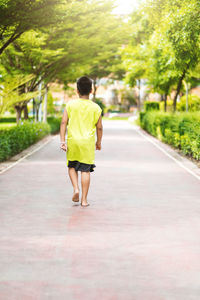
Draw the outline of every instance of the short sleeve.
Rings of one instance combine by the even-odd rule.
[[[98,104],[97,103],[97,107],[95,111],[95,125],[97,123],[102,112],[102,110]]]
[[[69,119],[70,115],[70,102],[69,102],[67,103],[66,104],[66,109],[68,117]]]

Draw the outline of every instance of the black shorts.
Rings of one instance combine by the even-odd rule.
[[[68,166],[69,168],[73,168],[77,171],[86,172],[93,172],[95,167],[97,166],[94,164],[90,164],[82,163],[78,161],[68,161]]]

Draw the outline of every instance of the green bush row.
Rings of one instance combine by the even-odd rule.
[[[55,117],[57,118],[53,117],[49,117],[48,116],[47,121],[50,126],[51,134],[55,134],[59,132],[60,128],[60,125],[62,117]]]
[[[16,117],[2,117],[4,118],[0,118],[0,123],[15,123],[16,121]]]
[[[33,123],[29,121],[24,121],[13,127],[0,130],[0,161],[3,161],[16,154],[17,154],[42,138],[51,132],[51,128],[49,124],[40,122],[36,123]]]
[[[151,101],[145,101],[144,103],[144,107],[145,111],[151,111],[158,110],[156,111],[160,110],[160,106],[159,102]]]
[[[193,112],[200,111],[200,97],[199,97],[196,95],[190,94],[188,97],[188,110],[189,112]],[[185,112],[186,110],[186,96],[182,96],[179,102],[177,102],[176,110],[181,112]],[[167,111],[169,112],[173,112],[173,101],[171,100],[167,100]],[[160,104],[160,110],[163,111],[164,111],[164,101],[161,101]]]
[[[172,113],[154,112],[141,112],[140,115],[140,124],[142,128],[151,134],[164,142],[182,150],[182,152],[198,160],[200,159],[200,112],[182,113],[170,114]]]

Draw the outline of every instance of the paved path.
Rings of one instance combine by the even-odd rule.
[[[65,153],[59,150],[59,135],[37,152],[23,160],[19,164],[2,174],[0,185],[1,192],[0,211],[0,300],[169,300],[200,300],[200,181],[188,173],[133,129],[124,121],[109,121],[104,123],[104,138],[102,152],[96,152],[96,170],[92,175],[92,184],[89,196],[91,207],[85,208],[71,204],[71,187],[67,176]]]

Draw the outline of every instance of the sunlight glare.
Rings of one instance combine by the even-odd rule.
[[[139,0],[115,0],[116,4],[116,8],[115,8],[114,12],[118,14],[127,14],[131,13],[132,10],[138,6],[139,2]]]

